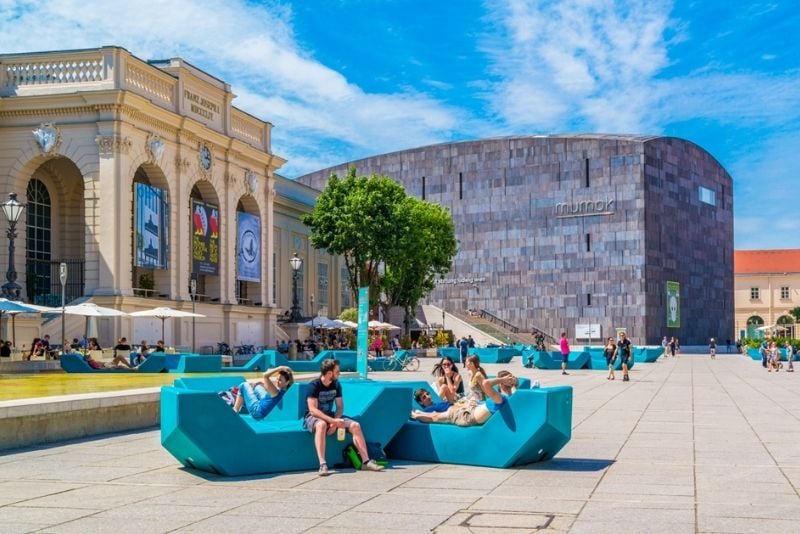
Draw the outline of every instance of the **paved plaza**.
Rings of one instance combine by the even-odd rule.
[[[344,470],[322,479],[312,472],[233,478],[222,478],[182,468],[160,445],[157,429],[16,451],[0,456],[0,532],[148,533],[153,532],[366,532],[389,531],[422,532],[518,532],[549,531],[600,533],[797,532],[800,518],[800,407],[800,373],[768,373],[748,357],[722,355],[715,359],[689,355],[635,366],[630,383],[607,381],[603,371],[576,371],[565,377],[558,372],[523,369],[517,357],[508,367],[519,374],[542,380],[543,386],[565,384],[574,386],[573,438],[554,460],[517,469],[502,470],[461,466],[392,462],[392,467],[379,474]],[[382,377],[426,379],[434,361],[428,359],[417,373],[385,373]],[[502,443],[464,443],[464,447],[502,447]],[[501,367],[487,364],[490,373]]]

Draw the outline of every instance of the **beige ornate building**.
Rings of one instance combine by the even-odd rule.
[[[788,250],[738,250],[734,254],[735,313],[736,337],[759,337],[774,332],[780,335],[788,334],[796,338],[800,333],[795,331],[795,321],[789,312],[800,305],[800,249]]]
[[[281,333],[276,320],[292,305],[290,256],[295,252],[305,260],[300,282],[301,308],[310,315],[310,294],[317,294],[317,303],[339,310],[339,292],[327,289],[340,287],[336,262],[311,250],[299,216],[312,208],[317,192],[274,174],[286,161],[271,151],[271,125],[231,105],[235,95],[228,84],[180,59],[144,62],[118,46],[75,51],[0,55],[0,193],[16,192],[25,209],[17,227],[15,263],[23,301],[60,306],[59,263],[68,263],[67,300],[87,298],[101,305],[132,311],[164,305],[191,310],[191,273],[196,273],[196,311],[208,317],[196,320],[196,348],[221,342],[273,345]],[[99,321],[100,340],[109,345],[119,336],[154,341],[160,336],[160,320],[126,318]],[[192,346],[191,319],[169,319],[165,324],[167,344]],[[68,338],[83,332],[82,318],[67,319]],[[60,337],[59,319],[45,322],[42,333]],[[17,339],[38,333],[34,326],[17,330]],[[7,266],[7,247],[2,247],[0,259]]]

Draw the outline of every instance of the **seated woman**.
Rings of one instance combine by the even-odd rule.
[[[465,403],[454,405],[444,412],[427,413],[419,410],[412,411],[411,418],[421,422],[452,424],[464,427],[482,425],[496,412],[501,408],[505,401],[506,396],[514,392],[517,384],[517,378],[508,371],[500,371],[503,375],[493,379],[483,379],[482,386],[486,397],[484,402],[478,402],[473,399]],[[496,390],[494,386],[500,386],[504,393]]]
[[[486,371],[481,367],[479,357],[476,355],[472,355],[467,357],[465,366],[470,375],[469,384],[469,389],[468,398],[477,402],[482,402],[485,398],[485,392],[483,387],[483,383],[486,379]]]
[[[233,408],[236,413],[240,412],[242,406],[246,403],[248,412],[254,419],[259,420],[265,418],[280,401],[293,382],[293,372],[288,366],[281,366],[266,371],[263,375],[262,380],[252,382],[245,381],[239,386],[237,396]],[[272,381],[271,376],[278,374],[277,385]]]
[[[437,377],[437,392],[440,398],[451,403],[451,404],[464,395],[464,386],[463,381],[455,363],[451,357],[445,355],[441,360],[433,369],[432,374]]]
[[[44,357],[45,353],[44,344],[40,338],[37,337],[32,340],[31,346],[31,350],[25,358],[26,360],[30,360],[34,357]]]

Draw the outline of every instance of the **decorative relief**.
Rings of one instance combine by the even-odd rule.
[[[99,135],[95,137],[95,141],[98,146],[100,155],[103,156],[110,156],[116,153],[120,153],[127,154],[132,144],[128,137],[122,137],[118,135],[107,136]]]
[[[191,164],[189,160],[178,155],[175,159],[175,164],[177,172],[180,173],[184,172],[188,170]]]
[[[32,131],[35,139],[43,152],[47,154],[53,152],[57,148],[61,141],[61,131],[52,123],[47,122],[40,125],[37,129]]]
[[[214,163],[212,152],[209,146],[201,142],[198,147],[198,157],[200,170],[206,179],[210,179],[212,173],[211,172]]]
[[[146,142],[146,150],[150,161],[155,163],[160,162],[166,146],[163,140],[157,135],[151,133]]]
[[[248,169],[245,172],[245,181],[249,194],[254,195],[256,194],[258,187],[258,177],[256,173]]]

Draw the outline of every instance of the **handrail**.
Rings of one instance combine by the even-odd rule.
[[[520,329],[516,326],[484,309],[480,309],[480,317],[489,321],[494,324],[499,324],[499,325],[515,334],[519,333]]]

